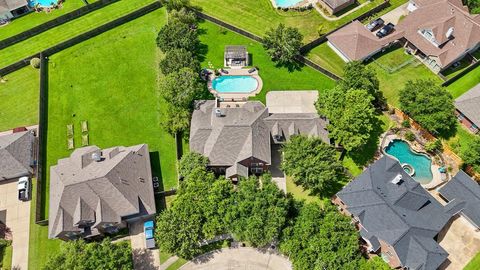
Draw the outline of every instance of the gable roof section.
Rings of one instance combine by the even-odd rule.
[[[245,46],[233,45],[228,45],[230,46],[226,46],[225,49],[224,55],[225,59],[245,59],[248,57],[247,50]]]
[[[478,228],[480,228],[480,186],[473,180],[462,170],[456,174],[454,178],[449,181],[446,185],[439,189],[439,193],[451,203],[456,201],[463,202],[463,209],[460,211]]]
[[[59,160],[58,165],[50,167],[50,186],[49,237],[54,238],[63,232],[75,231],[82,232],[78,225],[81,220],[94,222],[93,227],[101,223],[120,223],[124,218],[136,215],[150,215],[156,212],[152,181],[148,146],[144,144],[130,147],[117,147],[101,150],[95,146],[86,147],[75,150],[69,158]],[[92,157],[93,152],[101,154],[101,161],[97,162]]]
[[[272,136],[280,135],[287,140],[294,135],[302,134],[308,136],[320,137],[325,143],[330,144],[329,132],[327,130],[328,120],[325,118],[321,118],[317,113],[275,113],[264,119],[270,130]]]
[[[394,248],[403,266],[412,269],[426,270],[435,269],[449,256],[433,239],[447,223],[451,216],[441,204],[437,201],[403,170],[399,162],[389,157],[384,156],[369,167],[359,176],[336,194],[345,204],[348,211],[359,218],[362,225],[368,233],[370,238],[374,237],[386,242]],[[398,185],[391,182],[397,175],[402,175],[402,180]]]
[[[464,115],[478,127],[480,127],[480,83],[455,100],[455,107]]]
[[[29,175],[34,172],[32,166],[34,162],[34,147],[35,137],[33,131],[27,131],[23,132],[15,133],[9,135],[0,136],[0,181]]]
[[[351,1],[352,0],[322,0],[323,2],[333,9],[337,8]]]

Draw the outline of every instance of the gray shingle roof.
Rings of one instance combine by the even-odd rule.
[[[446,185],[439,189],[439,193],[446,199],[451,203],[456,201],[460,203],[461,201],[463,207],[461,211],[474,225],[480,228],[480,186],[473,180],[463,171],[459,171],[454,178],[449,181]]]
[[[329,134],[327,130],[328,120],[324,118],[320,118],[318,114],[308,113],[275,113],[264,119],[270,129],[274,142],[277,143],[287,140],[292,136],[300,134],[319,137],[327,143],[330,144]],[[284,139],[280,141],[276,141],[275,135],[279,135]]]
[[[455,100],[455,107],[463,114],[472,122],[477,126],[480,127],[480,83]]]
[[[226,46],[225,49],[224,55],[225,59],[246,59],[248,58],[248,54],[245,46],[229,45],[231,46]]]
[[[29,3],[25,0],[0,0],[0,12],[11,11],[12,11],[21,7],[29,5],[27,4]]]
[[[394,248],[403,266],[410,267],[410,269],[431,270],[437,269],[440,264],[447,258],[448,253],[439,246],[433,239],[447,223],[451,216],[449,212],[404,171],[399,163],[390,157],[384,156],[368,168],[359,176],[342,189],[337,195],[345,204],[349,212],[358,217],[362,225],[371,236],[386,242]],[[393,179],[401,174],[402,179],[399,184],[391,183]]]
[[[34,155],[34,149],[35,137],[33,131],[26,131],[24,132],[15,133],[8,135],[0,136],[0,181],[29,175],[33,173]]]
[[[226,171],[226,177],[228,178],[236,175],[246,177],[248,177],[248,168],[245,166],[239,163],[237,163],[232,166],[227,168]]]
[[[93,221],[92,229],[103,223],[120,223],[124,218],[136,215],[150,215],[156,212],[148,147],[144,144],[130,147],[117,147],[101,150],[95,146],[86,147],[75,150],[69,158],[59,160],[58,165],[50,167],[50,197],[49,220],[49,237],[54,238],[63,232],[73,231],[77,233],[81,231],[77,223],[81,221]],[[99,154],[101,158],[100,162],[95,161],[93,154]]]
[[[248,102],[239,108],[222,108],[223,117],[217,117],[215,113],[215,100],[197,101],[197,108],[193,113],[190,132],[190,147],[192,151],[200,153],[209,158],[211,166],[231,166],[236,163],[251,157],[254,157],[268,164],[271,164],[271,159],[269,129],[263,121],[268,115],[268,110],[259,102]]]
[[[333,9],[334,9],[341,6],[342,5],[347,4],[345,3],[352,1],[350,0],[321,0],[325,3],[330,7]]]

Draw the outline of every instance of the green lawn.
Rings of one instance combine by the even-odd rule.
[[[252,65],[259,67],[259,74],[263,81],[263,88],[261,93],[254,98],[265,102],[265,96],[268,91],[275,90],[310,90],[314,89],[322,91],[333,88],[335,82],[322,74],[308,67],[304,67],[299,70],[290,71],[284,67],[276,67],[266,52],[260,44],[235,33],[226,30],[212,23],[206,22],[200,24],[200,31],[204,33],[200,37],[201,42],[205,45],[205,56],[202,62],[202,67],[207,67],[210,61],[216,69],[223,66],[224,47],[227,45],[246,45],[249,53],[252,57]]]
[[[294,11],[285,12],[274,9],[270,0],[244,0],[240,1],[234,0],[191,0],[192,5],[200,7],[206,13],[260,36],[263,36],[270,27],[274,27],[281,23],[290,26],[298,28],[304,36],[304,41],[308,42],[318,37],[320,26],[323,34],[349,21],[376,6],[384,0],[372,0],[371,3],[352,13],[338,20],[332,21],[328,21],[324,18],[315,10],[301,13]],[[384,12],[392,9],[406,2],[406,0],[391,0],[390,5]]]
[[[155,39],[160,27],[166,22],[166,14],[164,9],[160,9],[94,38],[52,56],[49,65],[49,74],[47,160],[47,168],[57,163],[58,159],[69,156],[71,152],[66,149],[66,125],[72,122],[75,126],[75,143],[80,144],[80,120],[88,120],[89,127],[90,143],[103,148],[121,145],[128,146],[147,142],[150,149],[154,174],[161,177],[165,189],[175,186],[177,182],[174,139],[162,129],[159,122],[162,116],[162,102],[157,94],[158,58],[162,56],[155,44]],[[32,225],[29,260],[30,269],[40,269],[49,255],[59,249],[59,240],[47,240],[47,227]],[[48,180],[44,195],[48,206]],[[48,214],[47,208],[44,214]]]
[[[296,185],[291,177],[286,177],[286,185],[287,193],[291,193],[294,198],[300,200],[305,200],[305,202],[309,203],[311,202],[322,203],[322,201],[318,196],[310,195],[310,192],[309,192],[305,190],[300,186]]]
[[[129,13],[154,1],[155,0],[121,0],[115,3],[57,27],[51,29],[45,32],[1,50],[0,67],[6,66],[24,58],[39,52],[71,38]]]
[[[458,122],[457,125],[457,130],[456,135],[452,137],[445,141],[457,155],[460,155],[468,146],[470,142],[474,140],[475,136],[479,135],[475,135],[470,132],[462,125]]]
[[[480,253],[478,253],[467,265],[463,270],[476,270],[480,269]]]
[[[176,270],[180,268],[182,266],[188,262],[188,261],[182,258],[180,258],[178,259],[165,270]]]
[[[0,36],[0,40],[2,40],[22,32],[39,25],[84,6],[85,6],[83,0],[67,0],[63,2],[63,7],[48,13],[46,12],[33,12],[29,14],[11,21],[8,25],[1,27]],[[93,1],[91,0],[88,2],[91,3],[98,1],[98,0]]]
[[[454,98],[456,98],[460,96],[479,83],[480,83],[480,66],[474,69],[466,74],[456,81],[447,87],[448,91],[452,94]]]
[[[346,63],[328,46],[327,42],[325,42],[313,49],[307,54],[307,58],[308,58],[322,67],[339,76],[343,76],[343,70]]]
[[[29,66],[4,76],[5,81],[4,83],[0,82],[0,101],[1,105],[0,114],[0,131],[8,130],[16,127],[32,125],[38,123],[39,82],[39,71]]]
[[[0,249],[0,269],[11,269],[12,265],[12,253],[13,249],[11,245],[10,243],[10,245],[4,248],[5,249]]]
[[[467,68],[471,65],[471,63],[470,59],[464,58],[460,61],[460,65],[456,67],[451,66],[441,73],[448,79],[450,79],[457,75]]]

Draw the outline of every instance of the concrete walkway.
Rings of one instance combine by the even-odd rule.
[[[174,256],[173,256],[169,258],[164,262],[160,265],[160,270],[164,270],[168,268],[171,265],[176,262],[179,258],[180,257]]]
[[[130,226],[130,238],[132,250],[132,254],[134,265],[134,270],[161,270],[160,266],[159,251],[158,249],[151,250],[146,248],[145,237],[143,230],[143,220],[135,223]]]
[[[243,270],[247,269],[264,270],[292,270],[292,265],[288,259],[275,253],[269,252],[264,252],[253,248],[245,247],[240,247],[238,248],[226,248],[214,251],[200,256],[191,261],[179,268],[182,270],[209,270],[216,269],[221,270],[225,269],[232,270]]]

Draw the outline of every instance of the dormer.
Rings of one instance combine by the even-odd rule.
[[[433,32],[431,29],[420,29],[418,32],[427,40],[435,46],[438,47],[440,47],[441,43],[440,45],[438,41],[437,41]]]

